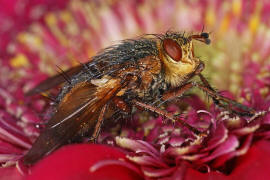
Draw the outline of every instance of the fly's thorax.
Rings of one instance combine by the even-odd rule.
[[[163,65],[165,81],[173,87],[175,87],[181,85],[186,79],[186,77],[193,73],[196,69],[200,63],[199,59],[194,57],[193,48],[193,44],[192,40],[187,37],[182,36],[176,37],[167,37],[165,36],[159,43],[159,55]]]
[[[136,86],[140,88],[128,89],[131,91],[126,91],[124,95],[123,94],[124,99],[128,102],[135,98],[137,99],[137,98],[141,101],[147,103],[153,103],[156,99],[160,98],[163,94],[165,92],[169,89],[169,85],[166,83],[162,73],[158,73],[160,74],[152,74],[152,76],[151,81],[148,81],[148,83],[142,83],[142,81]],[[142,87],[146,86],[145,87],[145,88]]]

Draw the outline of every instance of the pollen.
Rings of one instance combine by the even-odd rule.
[[[15,68],[26,67],[30,66],[29,65],[29,62],[27,57],[23,54],[18,54],[10,60],[10,65]]]
[[[255,33],[256,32],[258,27],[260,23],[260,14],[262,7],[262,5],[261,4],[257,4],[256,9],[254,13],[251,17],[249,21],[249,29],[251,33]]]
[[[239,16],[241,14],[242,10],[242,1],[240,0],[233,0],[232,5],[232,11],[235,16]]]
[[[35,35],[28,33],[21,33],[19,34],[18,34],[17,38],[19,42],[27,44],[32,44],[37,47],[41,47],[42,43],[43,43],[41,38]]]
[[[45,19],[47,24],[50,25],[55,25],[57,21],[57,20],[54,14],[50,13],[47,15],[46,15]]]
[[[254,14],[251,18],[249,22],[249,28],[251,33],[255,33],[259,24],[260,20],[260,18],[258,14]]]
[[[68,40],[65,36],[62,31],[57,24],[59,20],[59,19],[60,18],[55,15],[51,13],[49,13],[45,18],[45,20],[50,29],[55,36],[61,43],[63,46],[67,46],[69,41]]]
[[[225,15],[224,19],[222,21],[220,26],[220,30],[221,34],[222,34],[228,30],[231,20],[231,18],[229,14]]]
[[[63,13],[62,11],[60,15],[62,20],[66,22],[67,22],[67,23],[72,21],[72,17],[70,13],[66,11],[63,11]]]
[[[213,8],[210,8],[209,11],[208,9],[205,17],[205,21],[208,26],[213,26],[214,25],[216,20],[215,17],[215,13]]]

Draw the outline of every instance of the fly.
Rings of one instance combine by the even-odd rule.
[[[180,122],[182,126],[187,128],[195,134],[199,136],[204,136],[206,132],[202,132],[182,120],[176,120],[173,115],[159,108],[158,104],[181,97],[187,90],[196,87],[205,92],[210,96],[215,104],[219,107],[239,116],[253,116],[254,110],[235,101],[221,95],[214,89],[210,85],[201,73],[204,68],[204,63],[198,58],[194,56],[194,40],[200,41],[206,44],[210,44],[209,34],[205,32],[198,34],[192,34],[188,35],[176,32],[168,32],[163,34],[146,35],[138,39],[134,39],[125,40],[116,45],[106,48],[91,59],[91,61],[72,68],[42,82],[35,88],[28,92],[27,95],[33,95],[47,90],[65,82],[65,83],[56,100],[58,105],[55,108],[55,112],[50,119],[32,147],[24,157],[24,164],[33,164],[54,150],[66,144],[74,142],[79,138],[88,135],[93,143],[97,139],[104,120],[112,119],[118,111],[125,115],[131,115],[132,107],[148,110],[171,120]],[[194,76],[199,76],[201,82],[196,82],[192,80]]]

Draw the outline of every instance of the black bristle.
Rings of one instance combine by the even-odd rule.
[[[63,69],[56,65],[56,67],[60,70],[59,74],[60,72],[60,76],[61,74],[63,78],[70,84],[71,84],[71,78],[69,76]]]

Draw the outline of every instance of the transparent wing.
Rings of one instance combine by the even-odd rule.
[[[28,96],[35,95],[50,89],[67,81],[66,80],[64,77],[65,76],[71,77],[72,76],[78,73],[83,69],[83,65],[79,65],[71,68],[61,73],[47,79],[38,84],[37,86],[29,91],[24,95]]]
[[[27,154],[25,155],[24,160],[25,164],[33,164],[47,154],[63,145],[68,143],[68,141],[79,135],[84,129],[92,133],[93,131],[100,112],[103,106],[113,97],[118,93],[125,84],[119,79],[115,79],[117,80],[111,81],[109,85],[104,85],[104,87],[98,87],[94,85],[89,82],[85,82],[79,83],[68,92],[62,100],[59,105],[56,112],[53,116],[49,121],[44,131],[40,135]]]

